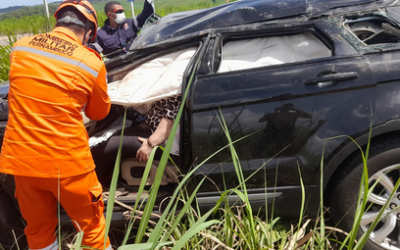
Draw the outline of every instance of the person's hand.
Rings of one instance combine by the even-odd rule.
[[[137,158],[139,162],[147,162],[149,158],[150,154],[152,150],[152,147],[147,143],[147,139],[146,139],[139,137],[138,136],[138,140],[143,143],[142,144],[142,145],[138,150],[136,154],[136,158]]]

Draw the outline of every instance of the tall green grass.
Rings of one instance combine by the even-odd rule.
[[[8,41],[5,41],[6,45],[0,45],[0,86],[2,82],[7,81],[9,77],[10,63],[10,58],[9,58],[12,48],[13,44],[15,43],[17,39],[15,35],[10,34],[9,36],[8,34]]]
[[[27,16],[19,18],[12,18],[6,19],[0,22],[0,35],[18,34],[25,33],[33,34],[44,33],[50,31],[55,25],[55,18],[53,17],[50,18],[50,24],[45,16],[41,15],[36,15],[32,16]]]

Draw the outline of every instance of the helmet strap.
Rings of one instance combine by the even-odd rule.
[[[65,16],[65,17],[58,19],[57,23],[64,23],[68,24],[72,23],[80,26],[85,27],[85,24],[79,20],[75,18],[71,18],[70,16]]]
[[[90,38],[91,37],[87,38],[87,34],[90,28],[90,22],[87,20],[86,22],[84,34],[83,44],[84,46],[88,46],[88,45]]]

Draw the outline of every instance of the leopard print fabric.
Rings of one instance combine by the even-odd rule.
[[[171,120],[175,120],[176,117],[181,103],[181,95],[176,95],[178,96],[175,96],[159,100],[152,104],[149,111],[146,113],[145,122],[151,127],[153,131],[155,131],[159,124],[162,118],[170,119]]]

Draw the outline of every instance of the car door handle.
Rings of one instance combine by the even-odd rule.
[[[307,85],[315,85],[321,82],[336,81],[336,82],[350,80],[358,78],[358,73],[356,72],[345,72],[341,73],[334,73],[325,75],[317,76],[317,77],[306,80],[305,83]]]

